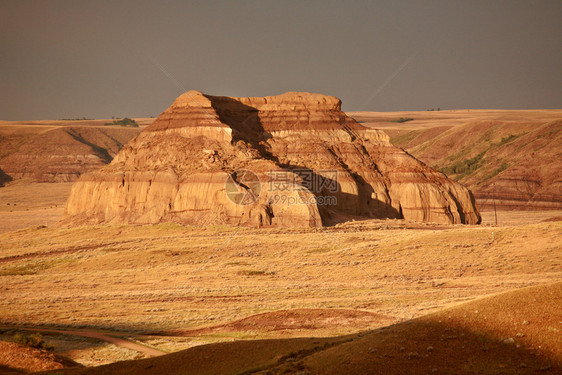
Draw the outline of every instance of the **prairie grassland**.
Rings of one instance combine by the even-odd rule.
[[[70,193],[73,182],[63,183],[34,183],[27,180],[17,180],[10,183],[6,186],[0,189],[0,233],[3,233],[25,228],[31,226],[45,226],[54,224],[59,221],[64,212],[64,205]]]
[[[0,316],[3,324],[90,327],[137,332],[201,328],[226,323],[255,314],[279,310],[310,308],[358,309],[385,315],[396,321],[411,318],[484,295],[561,279],[562,222],[552,222],[510,227],[433,226],[388,220],[356,222],[320,230],[306,229],[259,229],[224,227],[199,228],[168,224],[141,226],[98,226],[71,228],[30,228],[0,235]],[[345,325],[320,334],[343,334],[355,329]]]

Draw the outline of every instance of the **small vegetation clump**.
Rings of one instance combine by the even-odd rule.
[[[502,163],[500,167],[495,170],[492,174],[492,178],[493,177],[497,175],[502,172],[508,168],[509,168],[509,164],[505,163]]]
[[[442,168],[441,172],[448,174],[454,174],[467,175],[473,172],[479,168],[482,159],[485,153],[485,151],[471,158],[459,161],[449,166]]]
[[[399,119],[395,119],[390,121],[390,122],[401,123],[402,123],[414,120],[413,118],[405,117],[400,117]]]
[[[20,266],[17,266],[6,269],[4,269],[0,270],[0,276],[16,276],[33,275],[37,273],[37,271],[36,267],[28,265],[24,265]]]
[[[509,164],[504,162],[496,169],[487,174],[482,177],[482,181],[479,183],[481,184],[491,179],[510,167],[510,165]]]
[[[243,270],[241,271],[240,271],[236,274],[243,276],[255,276],[272,275],[273,273],[268,272],[261,270]]]
[[[553,138],[556,134],[560,132],[560,128],[562,127],[556,127],[556,128],[548,130],[548,131],[542,134],[537,134],[536,139],[545,138]],[[555,124],[562,124],[562,122],[558,122]]]
[[[29,335],[21,334],[17,333],[8,340],[14,342],[18,344],[23,346],[36,348],[46,350],[54,350],[54,346],[50,343],[44,341],[42,335],[39,333],[34,333]]]
[[[18,276],[35,275],[43,271],[55,266],[62,264],[73,262],[76,260],[72,258],[58,258],[60,259],[49,260],[47,261],[31,262],[23,264],[11,266],[4,268],[0,268],[0,276]]]
[[[503,137],[502,137],[501,141],[497,144],[500,145],[504,145],[508,143],[514,139],[518,137],[519,136],[512,134],[507,135],[509,136]]]
[[[119,120],[113,120],[113,122],[109,123],[105,123],[105,125],[117,125],[127,127],[137,127],[139,126],[137,122],[134,120],[127,117],[124,118]]]

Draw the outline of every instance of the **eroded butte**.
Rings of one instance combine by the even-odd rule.
[[[384,132],[364,127],[341,111],[341,101],[335,97],[317,94],[291,92],[276,96],[242,98],[210,96],[193,90],[183,94],[148,127],[122,149],[110,164],[97,171],[85,174],[74,185],[67,204],[65,222],[74,224],[115,223],[155,223],[172,221],[187,224],[226,224],[260,226],[304,226],[315,227],[356,218],[402,218],[424,222],[477,224],[481,221],[470,190],[419,161],[401,149],[393,146]],[[247,205],[230,200],[225,183],[230,178],[237,194],[254,197]],[[240,180],[242,170],[253,172],[260,180],[259,191]],[[281,175],[283,184],[281,190],[276,179]]]

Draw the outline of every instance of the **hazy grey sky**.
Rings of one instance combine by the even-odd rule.
[[[0,119],[6,120],[158,115],[184,90],[196,89],[212,95],[245,96],[275,95],[288,91],[307,91],[335,95],[343,100],[344,110],[373,110],[377,111],[476,108],[562,108],[562,1],[480,1],[474,0],[416,1],[124,1],[0,0]]]

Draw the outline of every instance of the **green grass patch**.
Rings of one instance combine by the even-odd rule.
[[[114,121],[110,123],[106,123],[103,125],[117,125],[125,127],[139,127],[138,123],[134,120],[126,117],[125,118],[118,120],[114,120]]]
[[[488,142],[492,143],[492,138],[493,138],[496,131],[500,126],[501,125],[494,125],[485,132],[483,134],[477,142],[477,143],[482,142]]]
[[[493,177],[494,176],[500,173],[509,168],[509,164],[504,162],[505,163],[502,163],[500,167],[496,169],[493,173]]]
[[[467,147],[466,147],[462,149],[457,153],[449,156],[444,160],[446,160],[450,162],[458,161],[466,158],[466,156],[471,150]]]
[[[459,179],[470,174],[477,170],[481,166],[483,158],[486,152],[486,150],[471,158],[458,161],[448,166],[442,168],[440,171],[448,175],[453,174],[460,175]]]
[[[510,167],[510,165],[508,163],[504,162],[498,168],[487,174],[483,176],[479,184],[480,185],[484,184],[486,182],[499,174]]]
[[[509,164],[504,162],[488,176],[484,179],[488,180],[496,176],[500,173],[509,168],[510,166]]]

